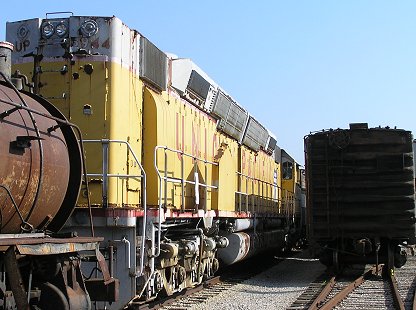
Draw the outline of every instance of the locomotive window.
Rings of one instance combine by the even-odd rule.
[[[281,165],[283,166],[282,173],[283,179],[287,179],[286,180],[294,178],[293,177],[293,163],[291,162],[285,162]]]

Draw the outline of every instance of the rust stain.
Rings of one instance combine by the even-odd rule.
[[[103,42],[101,46],[108,49],[110,48],[110,43],[109,38]]]
[[[99,40],[98,38],[92,42],[91,43],[91,47],[95,49],[98,49],[99,47]]]

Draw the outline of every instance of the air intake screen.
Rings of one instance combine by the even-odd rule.
[[[268,137],[268,133],[266,129],[252,117],[250,117],[245,135],[242,142],[243,144],[256,151],[260,150],[260,147],[265,147]]]
[[[167,60],[167,56],[161,51],[145,37],[141,37],[140,40],[141,49],[140,52],[140,77],[152,83],[161,90],[166,90]]]
[[[201,75],[194,70],[193,69],[187,87],[189,89],[200,97],[205,100],[207,96],[210,87],[210,83],[205,80]]]
[[[228,134],[235,139],[240,142],[244,132],[244,128],[248,118],[248,114],[245,110],[230,99],[227,95],[220,91],[218,91],[212,111],[213,114],[220,118],[218,125],[218,129]]]
[[[281,153],[282,152],[280,148],[276,145],[275,148],[275,161],[276,163],[280,163],[282,162],[282,158]]]
[[[276,146],[277,140],[270,136],[267,147],[267,151],[271,153],[273,152]]]

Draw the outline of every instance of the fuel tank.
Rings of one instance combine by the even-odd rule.
[[[24,231],[36,229],[47,229],[54,232],[58,231],[64,224],[74,209],[81,185],[82,174],[81,155],[77,138],[72,128],[54,120],[50,116],[65,120],[61,113],[49,102],[32,94],[18,91],[0,76],[0,233],[18,233]]]
[[[285,244],[285,231],[277,229],[277,230],[264,231],[256,233],[251,231],[232,233],[225,236],[228,239],[229,243],[228,247],[218,249],[218,257],[222,265],[230,265],[249,258],[262,252],[268,249],[282,249]]]

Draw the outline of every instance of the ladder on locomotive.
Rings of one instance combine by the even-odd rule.
[[[143,212],[143,218],[141,230],[140,247],[140,267],[138,271],[138,275],[142,275],[144,272],[145,248],[147,212],[147,195],[146,174],[144,169],[137,156],[128,141],[118,140],[100,139],[102,140],[83,140],[84,143],[101,144],[102,146],[102,173],[87,173],[87,178],[102,178],[102,205],[105,209],[108,205],[109,179],[114,178],[125,180],[132,179],[141,180],[141,194],[138,198],[137,205],[142,206]],[[109,150],[110,144],[114,144],[125,145],[127,149],[127,153],[133,157],[135,165],[139,168],[141,174],[130,174],[110,173],[109,168]]]

